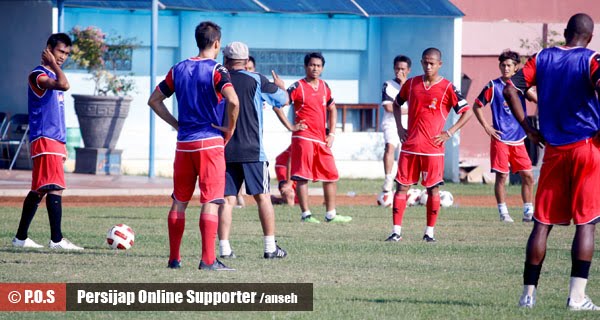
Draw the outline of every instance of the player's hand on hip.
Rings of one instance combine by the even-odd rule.
[[[218,126],[214,124],[211,124],[213,128],[217,129],[223,133],[223,137],[225,141],[225,144],[227,144],[231,138],[235,130],[235,128],[231,128],[222,126]]]
[[[485,129],[486,132],[489,136],[498,140],[501,140],[501,136],[499,135],[503,134],[501,131],[497,130],[495,130],[492,126],[489,126],[485,127]]]
[[[433,138],[434,142],[436,145],[440,145],[444,143],[452,137],[452,134],[448,131],[444,131],[434,137]]]
[[[305,122],[305,120],[300,120],[295,124],[294,124],[291,131],[293,132],[298,131],[302,131],[307,129],[308,127]]]

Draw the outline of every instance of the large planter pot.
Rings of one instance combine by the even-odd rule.
[[[85,148],[103,148],[114,149],[116,145],[126,117],[127,117],[132,97],[101,96],[73,94],[75,109],[78,119]]]

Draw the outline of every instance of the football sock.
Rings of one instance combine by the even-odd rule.
[[[407,199],[406,193],[397,192],[394,194],[393,205],[393,225],[396,226],[401,226],[402,224],[403,217],[406,207],[406,203]]]
[[[533,265],[526,262],[525,263],[524,272],[523,276],[524,280],[523,284],[526,286],[531,285],[529,286],[537,287],[539,278],[541,272],[542,264],[538,265]]]
[[[185,212],[170,211],[168,215],[168,228],[169,238],[170,252],[169,261],[174,260],[181,261],[180,252],[180,247],[185,227]]]
[[[306,210],[308,211],[302,212],[302,218],[305,218],[312,215],[312,214],[310,210]]]
[[[504,215],[509,213],[508,210],[506,203],[501,203],[496,206],[498,206],[498,210],[501,215]]]
[[[572,265],[571,276],[569,288],[569,296],[573,301],[578,302],[582,301],[585,297],[585,290],[591,264],[591,261],[587,261],[572,259]]]
[[[434,238],[434,227],[428,226],[425,229],[424,235],[425,234],[429,236],[429,237]]]
[[[524,285],[523,288],[523,295],[533,296],[536,288],[536,286],[532,285]]]
[[[275,237],[274,235],[272,236],[264,236],[264,252],[269,253],[275,252],[276,250],[276,246]]]
[[[403,228],[399,225],[393,225],[392,232],[393,233],[397,233],[395,234],[401,235],[401,228]]]
[[[587,278],[572,277],[570,278],[569,291],[569,297],[572,301],[576,302],[580,302],[585,299],[585,291],[588,280]]]
[[[232,253],[232,249],[229,240],[219,240],[219,245],[220,255],[223,256],[227,256],[231,254]]]
[[[436,194],[428,197],[426,206],[427,208],[427,226],[430,227],[434,227],[436,223],[438,215],[440,208],[440,198],[439,194]]]
[[[201,234],[202,242],[202,261],[208,265],[212,265],[216,259],[215,254],[215,242],[217,234],[218,224],[218,215],[213,214],[201,213],[200,217],[199,226]]]
[[[42,197],[38,192],[30,191],[24,200],[21,217],[16,235],[15,237],[20,240],[26,240],[28,236],[28,230],[37,210],[38,206],[42,199]]]
[[[326,218],[330,220],[334,218],[335,218],[336,214],[336,209],[332,209],[334,210],[328,211],[326,213]]]
[[[523,212],[526,213],[533,212],[534,210],[533,204],[531,203],[524,203],[523,208]]]
[[[48,214],[51,232],[51,240],[56,243],[61,241],[63,237],[61,230],[62,208],[62,196],[54,194],[47,194],[46,199],[46,203]]]

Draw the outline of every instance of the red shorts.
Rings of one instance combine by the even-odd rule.
[[[197,179],[200,190],[200,203],[221,203],[224,201],[225,181],[225,172],[226,168],[224,154],[224,140],[220,137],[215,137],[202,140],[187,142],[178,142],[176,152],[174,164],[174,189],[173,196],[177,201],[184,202],[189,202],[194,192]]]
[[[60,190],[66,189],[66,185],[63,165],[67,153],[65,144],[55,140],[42,137],[31,142],[31,151],[33,163],[32,178],[32,183],[31,190],[37,191]]]
[[[291,152],[291,175],[294,180],[330,181],[337,181],[339,177],[334,158],[330,148],[324,142],[312,139],[301,137],[292,137]]]
[[[510,145],[493,138],[490,145],[490,154],[491,170],[496,172],[505,173],[509,173],[509,164],[511,173],[516,173],[520,171],[528,171],[532,170],[532,163],[525,147],[524,143],[516,145]]]
[[[589,139],[562,146],[546,146],[537,189],[534,218],[539,222],[545,224],[570,224],[571,218],[576,225],[591,223],[600,218],[600,142]]]
[[[417,184],[420,177],[422,178],[421,185],[428,188],[443,184],[444,162],[444,155],[436,155],[430,156],[413,154],[404,152],[401,152],[398,162],[398,172],[396,178],[396,182],[408,186]]]
[[[287,171],[289,159],[290,158],[291,146],[288,147],[288,148],[276,157],[275,162],[275,171],[278,183],[279,182],[288,180],[287,177]]]

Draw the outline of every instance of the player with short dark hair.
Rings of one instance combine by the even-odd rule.
[[[234,133],[239,107],[238,98],[232,85],[227,69],[216,61],[220,47],[220,27],[213,22],[205,21],[196,26],[196,39],[199,51],[197,56],[181,61],[171,68],[164,79],[156,88],[149,99],[148,104],[158,116],[178,131],[173,176],[174,190],[172,195],[173,201],[168,216],[170,252],[168,268],[181,268],[180,246],[185,226],[185,211],[193,194],[197,180],[201,191],[200,200],[202,204],[199,225],[202,241],[202,254],[199,269],[207,270],[228,271],[235,270],[222,264],[215,256],[215,242],[218,226],[218,207],[224,202],[225,170],[224,147]],[[164,100],[175,93],[178,104],[178,120],[165,107]]]
[[[68,57],[71,49],[71,39],[64,33],[52,34],[48,39],[46,47],[41,53],[41,64],[31,71],[28,78],[29,139],[31,143],[31,156],[33,160],[32,183],[31,189],[24,201],[21,217],[16,235],[12,241],[13,246],[19,247],[36,248],[43,247],[28,237],[28,229],[34,217],[40,202],[46,195],[46,203],[49,219],[51,235],[49,245],[50,249],[83,250],[83,248],[75,245],[63,237],[61,228],[62,212],[62,192],[66,187],[63,164],[67,157],[66,142],[66,130],[63,92],[71,87],[61,67]]]
[[[393,191],[393,184],[395,175],[392,172],[395,155],[395,150],[401,146],[395,119],[393,112],[393,101],[399,92],[401,87],[406,81],[411,70],[411,59],[403,55],[397,55],[393,61],[393,67],[395,78],[387,81],[383,84],[382,93],[382,106],[384,110],[381,122],[381,131],[383,132],[385,145],[383,159],[385,177],[382,189],[382,193],[389,193]],[[407,126],[407,107],[405,102],[402,107],[402,116],[403,126]]]
[[[288,92],[295,114],[295,126],[302,126],[302,130],[292,130],[291,126],[287,121],[287,117],[281,112],[277,113],[280,120],[292,132],[291,153],[291,178],[297,182],[297,195],[302,214],[301,221],[315,223],[321,222],[313,217],[308,204],[308,181],[322,181],[326,208],[325,222],[349,222],[352,218],[348,216],[338,215],[335,208],[336,183],[339,177],[331,149],[335,136],[335,127],[337,119],[337,112],[330,88],[320,77],[324,67],[325,60],[321,53],[313,52],[305,55],[304,62],[306,76],[289,87]],[[326,134],[327,113],[329,113],[328,123],[330,132]]]
[[[266,259],[283,258],[287,256],[287,252],[278,246],[275,239],[275,215],[270,194],[270,181],[267,157],[264,149],[263,132],[263,103],[266,102],[276,108],[280,108],[288,104],[288,99],[283,81],[272,71],[274,82],[270,82],[264,75],[246,70],[249,53],[247,45],[241,42],[232,42],[226,46],[223,52],[225,59],[225,65],[230,73],[232,83],[239,98],[240,110],[236,125],[236,130],[225,149],[226,169],[225,202],[220,208],[219,232],[220,256],[224,258],[233,258],[235,255],[229,242],[229,236],[232,218],[232,210],[243,183],[246,185],[246,192],[256,200],[263,232],[264,252],[263,257]]]
[[[248,59],[246,66],[246,70],[252,72],[256,72],[256,62],[254,57],[250,55],[249,54]]]
[[[423,51],[421,62],[424,74],[407,80],[394,100],[394,114],[400,139],[403,143],[398,164],[398,172],[396,177],[397,189],[394,196],[393,207],[393,232],[385,241],[399,242],[402,238],[401,227],[407,200],[407,191],[421,179],[421,183],[427,190],[427,225],[424,233],[423,240],[429,242],[435,242],[434,229],[440,208],[439,186],[443,184],[444,158],[444,143],[452,137],[468,120],[471,114],[470,108],[460,92],[454,87],[452,83],[438,74],[442,64],[442,56],[440,50],[436,48],[429,48]],[[443,131],[446,120],[452,109],[460,116],[459,120],[447,130]],[[403,127],[401,119],[401,107],[404,102],[408,102],[408,130]]]
[[[479,122],[491,139],[490,152],[491,171],[496,174],[494,191],[497,203],[500,221],[509,223],[514,222],[510,215],[505,201],[506,197],[505,185],[508,179],[509,169],[514,173],[518,172],[521,177],[521,194],[523,202],[523,222],[532,222],[533,212],[533,188],[534,180],[532,170],[532,163],[526,150],[524,141],[527,136],[508,107],[502,94],[507,82],[516,72],[520,63],[519,53],[507,50],[499,54],[499,67],[501,74],[499,78],[489,81],[475,101],[473,111]],[[489,125],[483,114],[482,108],[489,103],[491,107],[492,119],[492,125]],[[537,98],[533,90],[528,90],[526,94],[529,100],[536,101]],[[524,99],[521,95],[521,99],[524,106]]]
[[[545,143],[545,152],[540,174],[535,202],[534,225],[527,243],[523,280],[524,288],[518,306],[532,308],[535,304],[538,281],[546,253],[547,239],[554,225],[569,225],[572,220],[576,227],[571,250],[572,265],[567,306],[570,310],[600,310],[585,293],[595,244],[595,225],[600,219],[600,138],[599,134],[600,124],[600,53],[586,48],[592,39],[594,23],[590,15],[579,13],[570,18],[564,31],[566,45],[543,49],[528,60],[524,67],[510,79],[514,86],[505,86],[504,96],[512,111],[534,144]],[[539,123],[539,131],[529,126],[519,98],[518,89],[522,92],[533,86],[537,86]]]

